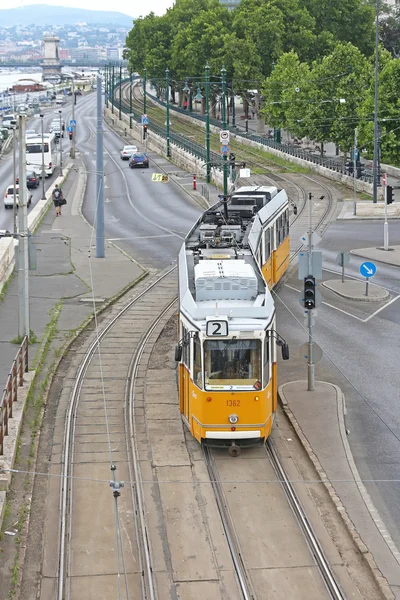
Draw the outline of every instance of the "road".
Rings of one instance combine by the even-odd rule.
[[[318,308],[314,333],[315,340],[324,351],[324,358],[316,367],[316,379],[333,382],[341,387],[345,395],[348,413],[346,423],[350,432],[349,441],[357,467],[377,508],[396,544],[400,548],[400,506],[398,500],[400,489],[400,423],[398,374],[400,327],[400,291],[399,268],[377,262],[377,273],[372,282],[390,289],[391,297],[383,303],[365,303],[346,300],[319,286],[324,303]],[[323,253],[323,280],[340,277],[341,268],[335,263],[338,252],[382,244],[383,224],[377,221],[337,221],[330,225],[318,247]],[[291,344],[292,360],[280,366],[281,382],[307,377],[306,364],[299,360],[298,347],[307,340],[299,298],[300,283],[296,273],[278,292],[279,299],[277,303],[279,331]],[[345,274],[361,279],[358,268],[364,259],[352,255]],[[400,233],[395,221],[390,224],[392,244],[400,244]]]

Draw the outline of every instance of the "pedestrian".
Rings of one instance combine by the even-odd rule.
[[[62,191],[59,187],[58,184],[55,184],[55,187],[52,193],[53,201],[55,208],[56,213],[56,217],[61,216],[61,208],[63,204],[65,204]]]

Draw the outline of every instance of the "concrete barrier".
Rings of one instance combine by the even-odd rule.
[[[64,182],[72,167],[72,163],[70,163],[65,167],[63,176],[57,177],[55,180],[46,192],[46,200],[40,200],[33,208],[28,215],[28,228],[32,234],[37,228],[52,202],[52,192],[56,184],[60,185]],[[0,293],[7,280],[11,275],[15,265],[15,248],[17,245],[17,241],[13,238],[7,237],[0,239]]]

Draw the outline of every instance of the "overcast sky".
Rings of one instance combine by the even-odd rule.
[[[121,12],[133,17],[144,16],[152,12],[158,15],[164,14],[167,8],[173,6],[173,0],[147,0],[143,4],[139,2],[130,2],[126,0],[113,0],[111,3],[110,0],[18,0],[0,0],[0,8],[4,9],[21,7],[21,4],[25,6],[33,4],[44,4],[56,6],[61,6],[94,10],[104,10]]]

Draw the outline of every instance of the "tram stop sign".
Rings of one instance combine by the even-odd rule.
[[[323,356],[323,352],[321,348],[318,344],[314,343],[313,344],[313,363],[317,363],[321,360]],[[300,346],[300,358],[308,362],[309,358],[309,343],[306,342]]]
[[[350,260],[350,256],[349,252],[339,252],[336,259],[338,265],[342,267],[348,265]]]

